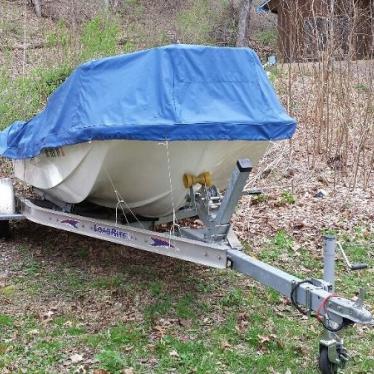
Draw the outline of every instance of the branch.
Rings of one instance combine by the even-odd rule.
[[[41,5],[41,0],[31,0],[34,7],[35,14],[40,18],[42,16]]]
[[[2,47],[0,44],[0,51],[9,50],[14,51],[14,50],[33,49],[40,49],[48,46],[44,43],[42,42],[39,42],[35,43],[15,44],[15,45],[10,47],[10,46],[3,45]]]
[[[238,27],[238,32],[237,41],[236,43],[237,47],[247,47],[248,45],[249,32],[250,18],[251,14],[250,13],[252,2],[254,0],[242,0],[240,6],[239,20]]]

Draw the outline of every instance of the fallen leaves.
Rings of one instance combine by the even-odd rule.
[[[192,321],[191,319],[187,319],[179,318],[178,321],[179,325],[186,328],[190,328],[192,325]]]
[[[134,374],[134,370],[131,366],[130,368],[123,369],[121,372],[121,374]]]
[[[6,287],[8,279],[9,279],[9,273],[5,271],[6,272],[1,272],[0,275],[0,289],[4,287]]]
[[[363,196],[357,193],[352,193],[346,188],[338,183],[334,192],[330,183],[331,178],[326,171],[326,179],[316,178],[301,184],[306,173],[300,162],[296,160],[299,165],[281,179],[276,180],[278,171],[282,169],[282,165],[273,168],[266,181],[260,180],[268,197],[253,204],[248,196],[243,198],[234,220],[236,233],[253,244],[254,251],[260,250],[265,242],[281,229],[285,230],[295,239],[290,252],[281,259],[292,261],[295,256],[303,256],[306,247],[316,259],[320,258],[321,249],[318,241],[321,228],[329,224],[333,227],[342,227],[350,232],[356,223],[363,220],[373,222],[373,196],[370,192]],[[156,259],[141,252],[124,249],[125,253],[126,266],[130,263],[135,266],[134,275],[126,272],[128,284],[135,289],[120,292],[92,289],[70,302],[67,297],[59,295],[66,305],[64,312],[59,303],[59,309],[50,306],[49,294],[41,290],[41,299],[33,300],[32,313],[43,321],[43,325],[27,332],[28,340],[35,340],[43,336],[45,330],[52,330],[56,324],[50,323],[58,315],[72,315],[84,318],[90,333],[101,334],[116,323],[135,324],[141,325],[144,321],[142,310],[143,305],[149,305],[148,294],[136,288],[141,281],[147,284],[148,280],[138,269],[150,268],[166,279],[165,292],[173,292],[177,299],[186,291],[191,292],[191,283],[186,287],[183,281],[177,277],[173,261],[166,258]],[[123,261],[116,261],[115,253],[119,248],[113,248],[95,262],[95,256],[103,252],[101,246],[70,237],[57,233],[55,242],[52,234],[48,241],[48,246],[61,241],[68,249],[52,259],[60,266],[48,265],[51,269],[68,269],[71,265],[89,277],[109,275],[123,271]],[[195,324],[195,320],[182,318],[167,318],[171,315],[166,314],[161,318],[153,320],[153,326],[146,331],[146,338],[151,344],[146,344],[146,350],[152,356],[158,346],[166,340],[165,336],[176,338],[181,342],[195,340],[194,331],[188,331]],[[209,269],[201,270],[189,265],[183,264],[184,275],[191,271],[191,277],[215,284],[218,289],[207,293],[196,293],[200,298],[211,297],[217,299],[221,298],[227,290],[227,282],[237,282],[223,276],[220,282],[213,278],[216,274]],[[208,304],[215,308],[213,312],[199,314],[198,326],[205,332],[213,330],[228,318],[214,301],[209,300]],[[273,349],[275,345],[282,346],[282,337],[277,335],[277,329],[265,327],[257,337],[259,355]],[[80,348],[77,354],[68,350],[66,364],[77,367],[99,366],[87,361],[96,354],[92,348],[90,353]],[[239,313],[234,321],[235,331],[242,338],[251,325],[251,313],[261,314],[261,310],[256,311],[249,306],[250,315],[246,312]],[[38,245],[40,239],[32,234],[31,224],[22,222],[25,226],[22,232],[27,234],[26,242],[34,256],[41,256],[48,262],[48,251],[33,248]],[[291,206],[276,206],[282,191],[290,189],[293,182],[297,202]],[[228,336],[221,336],[218,344],[222,351],[240,351],[241,347]],[[76,257],[76,249],[82,242],[96,252],[89,256],[89,260],[79,261]],[[288,299],[284,298],[275,306],[275,312],[278,316],[287,317],[291,308]],[[137,344],[132,342],[119,348],[120,355],[137,355]],[[307,357],[307,363],[311,362],[311,354],[306,345],[295,343],[296,354]],[[184,354],[169,345],[164,354],[175,359],[170,361],[175,362]],[[138,364],[149,368],[158,363],[154,356],[140,359]],[[329,194],[323,199],[312,198],[314,194],[323,187]],[[10,286],[9,276],[0,274],[0,287]],[[291,370],[282,365],[283,369],[278,368],[271,373],[292,374]],[[69,320],[61,325],[66,329],[76,326]],[[110,374],[105,369],[95,369],[93,374]],[[121,369],[123,374],[134,374],[134,368]],[[108,261],[108,266],[102,263],[109,255],[114,257],[115,261]],[[29,311],[18,302],[19,309],[25,314]],[[314,326],[308,326],[311,332],[317,333]],[[245,281],[241,279],[238,284],[243,287]],[[310,271],[310,269],[298,268],[298,271]],[[202,223],[195,220],[194,225],[198,226]],[[9,261],[4,268],[11,268]],[[54,293],[51,299],[56,300]],[[10,249],[4,247],[4,252]],[[176,285],[182,289],[176,290]],[[366,333],[362,327],[362,334]],[[43,274],[38,279],[42,280]],[[20,339],[19,335],[14,339]]]
[[[163,326],[157,325],[153,327],[153,330],[154,334],[153,334],[156,339],[160,339],[163,338],[166,332],[166,328]]]
[[[43,324],[46,324],[52,321],[54,316],[56,312],[56,309],[51,309],[41,315],[40,318],[41,319]]]
[[[39,335],[40,331],[37,329],[31,329],[33,330],[29,330],[27,334],[31,336],[34,336]]]
[[[123,348],[123,352],[127,353],[131,352],[134,348],[132,345],[128,345]]]
[[[177,351],[175,350],[173,350],[169,352],[169,355],[172,357],[179,357],[179,355]]]
[[[76,353],[72,353],[74,354],[70,355],[68,359],[67,359],[63,362],[63,366],[67,367],[72,365],[83,364],[84,359],[84,355],[82,354]],[[81,367],[84,368],[84,365]],[[90,362],[92,361],[90,360],[89,360]]]
[[[79,354],[76,353],[71,356],[70,355],[70,360],[72,364],[75,364],[81,362],[83,360],[83,356]]]
[[[272,334],[268,335],[263,335],[265,336],[258,335],[259,341],[261,346],[263,346],[272,341],[274,341],[278,338],[277,337],[275,334]]]
[[[220,347],[223,351],[224,350],[232,348],[232,345],[225,340],[223,340],[222,342],[221,340]]]
[[[235,327],[236,331],[240,333],[244,332],[246,329],[248,325],[248,317],[247,313],[243,312],[238,314],[237,323]]]

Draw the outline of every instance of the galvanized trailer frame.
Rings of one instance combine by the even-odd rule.
[[[127,246],[216,268],[229,268],[251,277],[262,284],[272,288],[287,297],[291,298],[293,304],[299,309],[302,304],[309,316],[314,310],[322,320],[326,335],[320,342],[320,368],[323,373],[336,373],[339,367],[344,367],[347,360],[347,355],[342,341],[336,333],[342,328],[355,323],[364,324],[373,324],[373,316],[363,305],[363,296],[356,301],[349,300],[332,294],[334,287],[334,272],[336,241],[334,237],[325,237],[324,279],[314,279],[302,280],[279,269],[256,259],[243,252],[241,243],[235,235],[230,225],[230,220],[243,191],[247,179],[252,167],[249,160],[239,160],[234,170],[228,187],[223,197],[215,189],[202,186],[197,194],[190,185],[190,201],[186,207],[175,214],[178,219],[198,216],[204,225],[201,229],[181,228],[174,225],[169,233],[161,233],[152,229],[151,226],[173,221],[175,216],[163,217],[152,222],[146,221],[136,221],[132,223],[124,224],[101,218],[94,218],[72,213],[72,207],[59,201],[48,207],[41,206],[40,202],[21,197],[17,198],[16,210],[14,201],[9,201],[9,195],[14,199],[13,187],[10,180],[3,180],[1,188],[9,190],[0,199],[0,223],[24,219],[43,225]]]

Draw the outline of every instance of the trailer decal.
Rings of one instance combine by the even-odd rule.
[[[106,227],[95,224],[94,225],[92,229],[94,232],[98,232],[99,234],[103,234],[109,236],[122,239],[129,240],[131,239],[128,233],[124,231],[118,230],[120,229]]]
[[[70,219],[66,219],[59,221],[64,224],[68,225],[76,229],[78,229],[79,222],[78,220]]]
[[[167,240],[159,237],[153,236],[152,235],[151,240],[154,242],[150,245],[154,247],[167,248],[175,248],[173,244],[172,244]]]

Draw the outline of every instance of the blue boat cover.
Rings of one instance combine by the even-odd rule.
[[[50,97],[44,110],[27,122],[16,122],[0,133],[0,155],[11,158],[19,159],[37,156],[44,149],[96,140],[121,139],[154,141],[213,140],[278,140],[291,138],[297,126],[295,120],[289,117],[280,103],[255,51],[245,48],[230,48],[184,45],[172,45],[91,61],[79,66]]]

